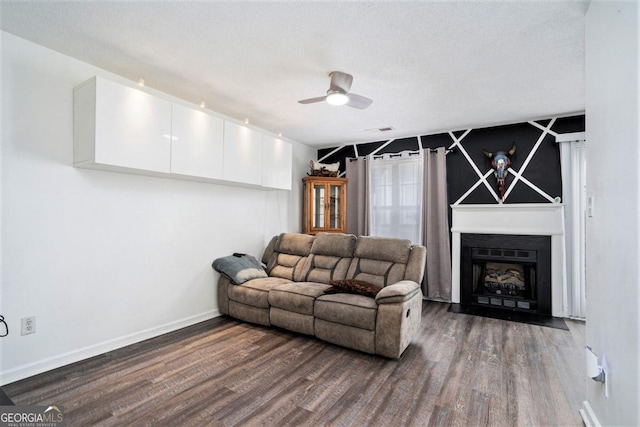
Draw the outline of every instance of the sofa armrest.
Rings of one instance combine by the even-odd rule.
[[[229,303],[228,288],[231,286],[235,286],[227,276],[221,275],[218,280],[217,291],[217,295],[218,309],[221,314],[229,314]]]
[[[264,264],[268,266],[271,258],[275,250],[276,245],[279,237],[277,234],[276,236],[272,237],[265,249],[261,260],[263,264]]]
[[[379,291],[375,298],[375,300],[378,305],[383,304],[401,303],[407,301],[413,297],[418,293],[421,292],[420,287],[416,282],[409,280],[403,280],[385,287]]]
[[[418,284],[410,280],[403,280],[383,288],[377,295],[376,300],[378,308],[375,339],[376,353],[383,356],[393,358],[399,358],[421,328],[422,293]]]

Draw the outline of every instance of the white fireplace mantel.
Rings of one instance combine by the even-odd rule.
[[[461,233],[487,234],[540,235],[551,236],[552,315],[556,317],[565,317],[567,312],[566,303],[565,265],[564,260],[564,206],[559,203],[529,203],[525,204],[496,204],[452,205],[452,302],[460,303],[460,273],[461,251]]]

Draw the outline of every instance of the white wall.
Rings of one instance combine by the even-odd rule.
[[[270,191],[72,168],[72,88],[96,74],[118,80],[110,73],[2,32],[2,149],[1,154],[2,196],[2,309],[11,329],[9,337],[1,338],[1,385],[218,315],[215,288],[216,275],[211,268],[212,259],[238,251],[259,256],[270,237],[282,231],[301,231],[301,179],[316,151],[294,142],[294,174],[292,191]],[[20,336],[20,318],[35,315],[37,330],[33,335]]]
[[[640,426],[640,247],[639,243],[640,197],[640,178],[638,167],[640,154],[639,109],[640,96],[639,41],[640,10],[637,1],[607,1],[593,0],[587,12],[586,29],[586,90],[587,186],[588,196],[593,197],[593,217],[587,218],[587,264],[586,281],[587,308],[586,341],[603,360],[608,371],[609,397],[605,398],[601,385],[585,378],[587,390],[587,407],[591,407],[598,421],[605,426]]]
[[[5,311],[4,309],[5,305],[4,303],[3,284],[2,239],[3,222],[2,218],[3,212],[2,206],[3,206],[2,196],[3,176],[4,176],[2,164],[3,164],[2,148],[3,144],[3,134],[2,130],[4,126],[1,120],[3,116],[2,110],[4,102],[0,102],[0,315],[4,316]],[[4,51],[3,46],[3,38],[1,37],[2,33],[0,31],[0,100],[4,99],[3,96],[4,92],[3,89],[4,85],[2,83],[4,65],[2,52]],[[2,375],[3,357],[3,350],[2,352],[4,338],[0,338],[0,385],[2,384],[1,379]],[[0,334],[7,332],[3,328],[6,324],[2,324],[0,327]]]

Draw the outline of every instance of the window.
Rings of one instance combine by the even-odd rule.
[[[388,158],[375,158],[371,163],[371,235],[377,236],[403,238],[409,239],[413,244],[421,244],[422,182],[423,169],[421,155],[405,155]]]

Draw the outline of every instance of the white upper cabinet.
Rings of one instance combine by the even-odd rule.
[[[263,137],[262,182],[262,186],[273,188],[291,190],[292,180],[292,145],[289,143],[280,139],[264,135]]]
[[[171,97],[151,94],[139,88],[118,83],[99,77],[95,77],[74,88],[74,166],[79,167],[194,180],[224,184],[239,184],[267,189],[291,189],[292,165],[292,145],[288,142],[267,135],[260,131],[219,117],[197,108],[170,101]]]
[[[148,171],[170,173],[171,141],[171,103],[136,89],[97,77],[74,89],[74,164],[81,166],[102,165]]]
[[[223,179],[223,138],[224,120],[196,109],[186,107],[174,103],[172,112],[171,173],[197,177],[216,179]]]
[[[230,181],[248,184],[262,185],[262,133],[250,128],[239,125],[225,120],[224,141],[224,179]]]

